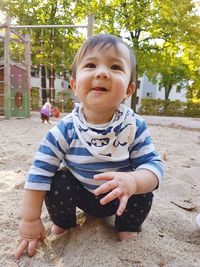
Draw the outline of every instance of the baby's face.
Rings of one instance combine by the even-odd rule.
[[[72,84],[73,90],[83,104],[84,108],[84,112],[87,118],[87,112],[102,112],[102,114],[108,112],[112,115],[116,110],[121,102],[128,96],[132,94],[134,90],[134,85],[129,85],[131,74],[131,67],[130,56],[129,51],[127,47],[120,42],[118,45],[118,52],[114,47],[104,48],[102,49],[98,46],[88,50],[77,68],[76,76],[76,80],[72,80]]]

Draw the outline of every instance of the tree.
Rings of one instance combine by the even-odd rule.
[[[68,70],[69,70],[72,60],[76,52],[85,37],[75,28],[71,28],[67,29],[37,29],[26,31],[28,30],[16,30],[23,34],[31,33],[32,53],[32,65],[45,64],[50,70],[51,64],[53,64],[57,73],[61,72],[63,63]],[[20,0],[15,2],[15,4],[10,0],[5,0],[0,2],[0,9],[5,13],[12,18],[14,24],[21,25],[39,25],[37,24],[51,25],[58,24],[62,25],[71,24],[69,25],[75,24],[72,1],[60,1],[56,0],[40,1],[39,0],[29,1]],[[16,56],[18,53],[19,49],[16,44],[12,44]]]
[[[137,61],[137,75],[141,76],[145,73],[150,79],[154,79],[158,77],[165,87],[167,97],[173,84],[181,79],[185,81],[189,80],[193,81],[193,91],[197,96],[200,89],[198,86],[199,74],[199,59],[200,53],[199,49],[200,31],[200,17],[195,14],[194,5],[193,1],[189,0],[168,0],[164,1],[158,0],[93,0],[89,1],[83,0],[70,1],[68,0],[56,1],[50,0],[43,2],[38,0],[32,1],[19,0],[14,6],[12,0],[4,0],[4,3],[0,2],[0,10],[2,10],[15,19],[17,23],[26,24],[74,24],[81,23],[85,20],[89,13],[94,13],[95,17],[95,24],[94,33],[107,32],[120,36],[127,42],[134,51]],[[41,53],[41,32],[35,32],[33,38],[34,40],[33,63],[35,59],[39,60],[43,57],[48,64],[52,49],[54,52],[55,61],[63,50],[62,45],[63,33],[59,32],[54,33],[54,37],[58,44],[52,48],[49,41],[43,43],[43,48],[45,51],[45,58]],[[66,64],[69,68],[72,57],[77,50],[84,38],[75,30],[70,29],[65,36],[66,41],[64,50],[67,56],[65,58]],[[43,33],[43,40],[52,40],[53,32],[48,33]],[[136,104],[134,100],[132,104]],[[54,63],[59,65],[59,62]],[[194,91],[194,84],[196,89]]]
[[[102,1],[90,0],[90,7],[85,0],[77,0],[75,3],[77,12],[82,15],[80,19],[88,12],[95,13],[95,32],[108,32],[122,36],[135,52],[137,60],[137,73],[139,77],[145,73],[149,78],[155,81],[159,76],[159,80],[165,88],[165,96],[168,98],[172,86],[178,82],[183,81],[194,80],[194,85],[196,85],[199,78],[198,66],[200,61],[191,58],[191,52],[194,56],[196,50],[198,55],[196,58],[200,55],[198,42],[194,43],[194,37],[200,41],[200,26],[199,28],[200,17],[196,16],[194,8],[194,3],[190,0],[170,0],[164,1],[158,0],[154,1],[148,0],[124,0]],[[198,90],[200,91],[200,86]]]
[[[165,5],[159,8],[157,12],[162,19],[159,23],[161,27],[162,31],[169,33],[168,38],[163,39],[163,42],[161,48],[162,50],[158,61],[159,77],[160,82],[165,88],[165,97],[167,100],[172,86],[181,82],[190,85],[188,84],[192,82],[197,85],[197,80],[199,81],[200,60],[195,60],[200,57],[199,43],[200,33],[199,27],[200,19],[194,12],[194,6],[192,2],[187,0],[179,2],[179,8],[174,7],[172,6],[171,10],[166,8]],[[173,1],[172,5],[173,4],[177,5],[179,1]],[[152,77],[152,73],[148,76]],[[198,88],[199,92],[200,92],[200,87]]]
[[[185,63],[187,64],[188,68],[188,74],[190,82],[190,84],[188,87],[188,98],[191,99],[200,99],[200,78],[199,80],[200,74],[200,17],[196,15],[191,18],[190,23],[188,23],[188,26],[186,34],[184,36],[183,42],[181,43],[183,48],[183,54],[182,58]],[[188,38],[188,35],[190,35],[190,38]]]

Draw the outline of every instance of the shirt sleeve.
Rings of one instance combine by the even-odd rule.
[[[50,130],[42,141],[37,152],[33,163],[29,171],[25,184],[25,189],[39,190],[43,190],[47,191],[50,190],[50,187],[52,179],[59,167],[65,156],[69,146],[69,143],[67,131],[67,127],[62,120],[58,125],[54,127]]]
[[[156,150],[155,149],[153,142],[146,124],[144,120],[139,117],[136,120],[136,126],[137,128],[134,141],[130,149],[130,156],[133,170],[134,169],[146,169],[152,171],[157,177],[159,181],[159,182],[163,179],[164,173],[164,164],[160,156]]]

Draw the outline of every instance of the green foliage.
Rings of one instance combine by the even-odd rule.
[[[31,90],[30,94],[31,100],[30,102],[31,106],[31,110],[39,110],[40,106],[39,91],[39,89],[34,87],[32,87]]]
[[[200,102],[196,103],[192,101],[188,101],[187,103],[176,100],[175,101],[156,99],[142,99],[141,104],[141,106],[139,112],[140,114],[151,115],[175,116],[200,117]]]
[[[55,102],[54,106],[58,107],[61,113],[62,112],[71,112],[74,106],[74,100],[72,99],[71,92],[69,91],[61,92],[57,92],[56,90],[55,97]],[[41,106],[41,104],[39,92],[39,88],[34,88],[34,86],[31,90],[31,110],[38,111],[40,110]]]
[[[107,32],[122,36],[135,52],[137,60],[137,75],[141,76],[145,73],[151,79],[160,82],[165,89],[165,97],[167,100],[172,86],[180,82],[184,82],[193,81],[196,85],[199,80],[200,70],[200,18],[194,13],[194,3],[190,0],[169,0],[165,1],[159,0],[154,1],[144,0],[125,0],[101,1],[91,0],[89,7],[86,0],[76,1],[75,8],[78,9],[79,14],[86,14],[90,12],[95,14],[95,33],[102,32]],[[200,87],[195,87],[195,95],[200,95]]]
[[[2,41],[0,39],[0,58],[3,58],[4,56],[4,45]]]
[[[31,30],[23,29],[19,29],[17,30],[21,35],[30,34],[31,38],[31,57],[33,66],[40,66],[42,63],[50,69],[52,65],[58,75],[63,70],[69,72],[73,58],[79,47],[83,43],[84,37],[80,29],[75,28],[61,29],[63,28],[53,29],[48,28],[46,29],[36,28]],[[25,25],[39,25],[37,24],[46,25],[71,25],[76,24],[77,20],[73,11],[73,1],[53,1],[55,0],[41,1],[37,0],[31,1],[26,1],[22,0],[16,1],[6,0],[0,3],[0,9],[12,18],[12,24]],[[20,61],[20,60],[25,51],[23,45],[18,43],[12,42],[11,45],[11,55],[13,60]]]
[[[0,2],[0,9],[11,17],[16,24],[69,24],[86,23],[88,14],[93,13],[95,16],[95,22],[94,33],[106,32],[122,36],[134,51],[137,59],[137,75],[141,76],[145,73],[149,78],[160,82],[165,89],[166,100],[173,85],[181,81],[193,81],[189,94],[200,98],[200,84],[199,80],[200,70],[200,17],[195,14],[194,3],[192,0],[115,0],[93,0],[89,1],[83,0],[77,0],[73,1],[67,0],[28,1],[22,0],[5,0]],[[32,43],[32,59],[33,65],[44,64],[50,67],[53,63],[57,72],[61,72],[63,63],[67,70],[69,69],[74,55],[82,42],[85,38],[81,32],[76,29],[61,30],[44,30],[39,29],[32,31],[31,35]]]
[[[196,103],[192,101],[188,101],[187,105],[187,109],[185,109],[185,116],[190,117],[200,117],[200,102],[196,102]]]
[[[64,108],[63,112],[71,112],[74,107],[74,100],[72,98],[71,93],[70,91],[66,91],[65,93],[64,91],[64,95],[62,92],[58,92],[56,93],[55,102],[55,106],[59,108],[59,109],[61,112],[63,107]],[[63,103],[64,105],[61,104]]]

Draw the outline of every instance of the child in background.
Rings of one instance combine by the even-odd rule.
[[[41,119],[42,119],[42,123],[48,123],[46,122],[50,123],[51,109],[51,104],[50,102],[46,102],[43,106],[40,111]]]
[[[54,117],[57,118],[59,118],[60,114],[60,112],[58,108],[59,107],[54,107],[53,109],[52,107],[52,112]]]
[[[115,215],[115,227],[120,240],[126,240],[136,236],[141,229],[141,225],[147,217],[151,208],[153,197],[152,191],[158,187],[163,175],[163,163],[158,153],[156,152],[146,125],[143,119],[124,104],[123,101],[135,92],[135,58],[129,48],[120,38],[107,34],[100,34],[90,38],[81,46],[73,63],[71,85],[73,92],[80,99],[80,104],[75,106],[74,110],[49,131],[40,146],[26,181],[22,215],[19,232],[20,236],[20,244],[16,252],[16,259],[19,259],[27,249],[29,256],[33,256],[36,250],[37,240],[45,238],[45,230],[41,218],[41,209],[44,201],[53,224],[51,232],[57,235],[72,227],[76,227],[76,206],[92,216],[101,217]],[[61,164],[65,166],[65,169],[60,169]]]

